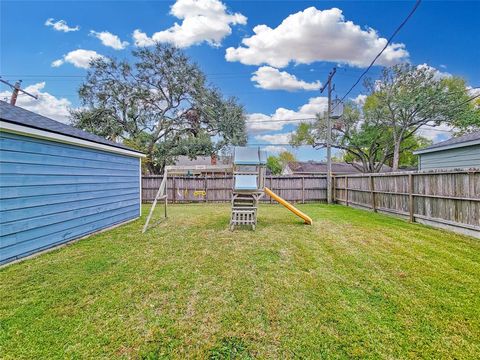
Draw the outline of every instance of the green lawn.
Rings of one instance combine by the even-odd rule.
[[[314,226],[307,226],[280,205],[265,205],[260,208],[257,231],[244,230],[228,231],[229,209],[227,204],[171,205],[168,220],[144,235],[140,233],[144,217],[140,220],[37,257],[0,269],[0,359],[104,358],[239,358],[390,358],[454,358],[458,359],[477,358],[480,351],[480,241],[381,215],[339,206],[313,204],[298,206],[313,218]]]

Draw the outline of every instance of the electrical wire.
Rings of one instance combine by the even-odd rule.
[[[391,43],[393,39],[413,15],[419,6],[422,0],[417,0],[414,6],[410,12],[400,25],[396,29],[387,41],[387,42],[383,48],[375,57],[370,64],[362,73],[356,81],[340,100],[340,102],[344,100],[350,93],[358,84],[361,80],[368,72],[372,67],[378,59]],[[332,111],[338,106],[338,102],[332,110]]]

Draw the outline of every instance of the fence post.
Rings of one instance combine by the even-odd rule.
[[[409,173],[411,174],[408,174],[409,190],[409,218],[410,222],[414,222],[414,206],[413,189],[414,185],[413,178],[413,174]]]
[[[332,190],[333,197],[332,195],[333,199],[333,203],[336,203],[336,180],[337,180],[336,176],[332,176],[332,183],[333,191]]]
[[[273,192],[272,181],[272,176],[270,176],[270,188]],[[270,196],[270,204],[272,204],[272,199]]]
[[[172,198],[172,203],[176,203],[176,184],[175,177],[176,179],[175,174],[172,179],[172,193],[173,191]]]
[[[305,189],[304,181],[305,179],[303,175],[302,177],[302,204],[306,203],[305,202],[305,197],[304,193]]]
[[[348,199],[349,201],[348,194],[348,176],[345,176],[345,203],[348,208]]]
[[[207,204],[208,200],[207,184],[207,173],[205,173],[204,180],[205,197],[205,201]]]
[[[370,174],[369,176],[369,180],[371,195],[372,204],[372,208],[374,212],[377,212],[376,205],[375,189],[374,186],[374,179]]]

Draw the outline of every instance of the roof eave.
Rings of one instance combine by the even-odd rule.
[[[441,151],[458,148],[476,145],[480,145],[480,139],[476,140],[470,141],[467,141],[460,143],[442,146],[438,146],[433,148],[427,148],[419,150],[413,152],[414,155],[419,155],[421,154],[434,152]]]
[[[7,121],[9,120],[0,119],[0,130],[23,135],[27,135],[41,139],[42,139],[84,147],[111,152],[134,157],[143,158],[147,155],[132,149],[126,149],[122,147],[117,147],[110,145],[95,142],[90,140],[82,139],[73,136],[61,134],[55,132],[44,130],[37,128],[18,124],[18,123]]]

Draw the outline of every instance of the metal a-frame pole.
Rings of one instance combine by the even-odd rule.
[[[164,198],[165,200],[165,218],[167,215],[167,208],[166,210],[167,203],[166,196],[167,198],[166,189],[166,185],[167,181],[168,173],[167,169],[165,167],[163,178],[151,207],[149,214],[145,223],[142,230],[142,234],[143,232],[144,234],[147,229],[155,208],[158,200]]]

